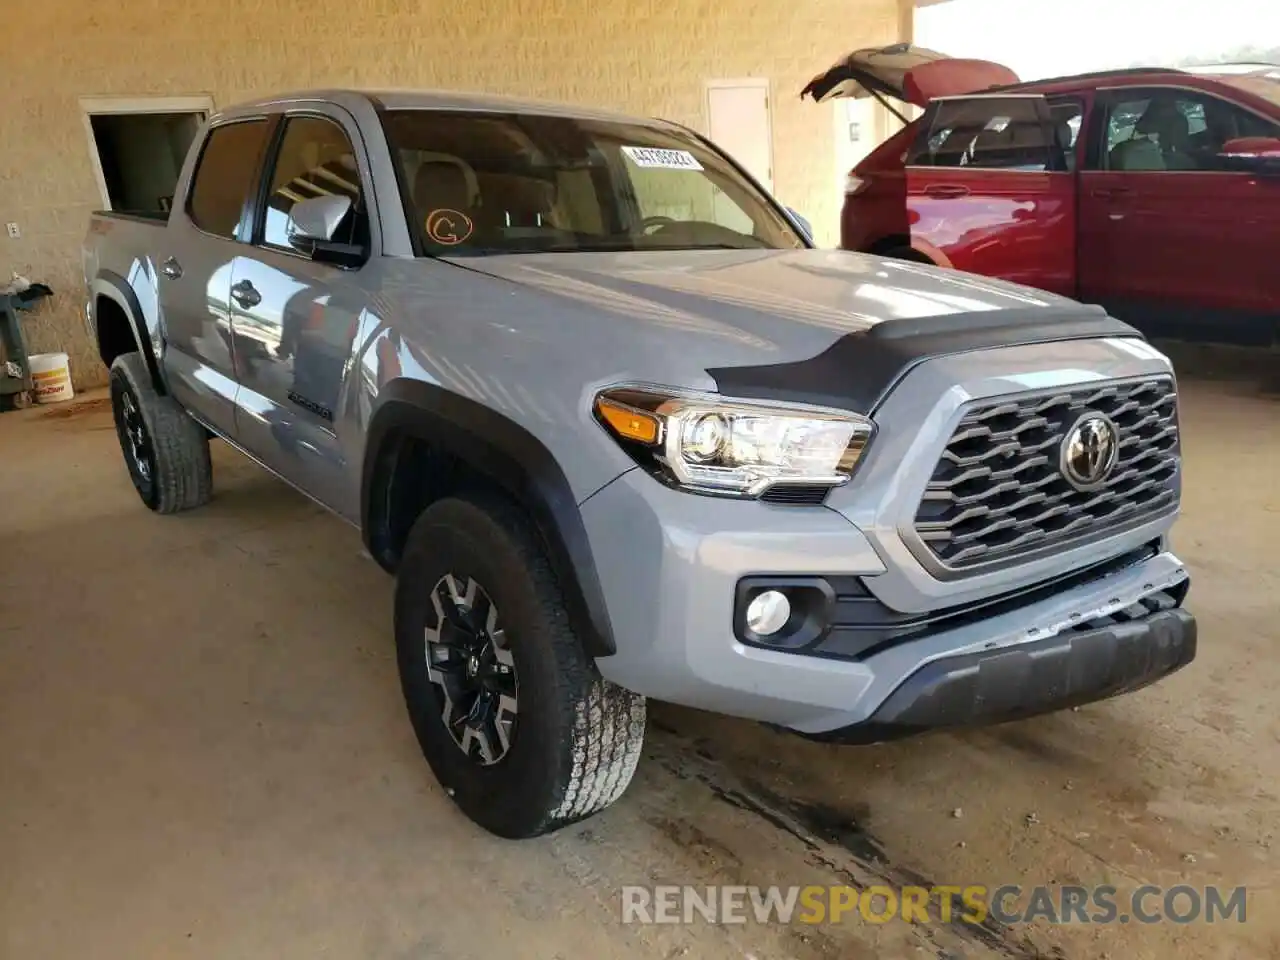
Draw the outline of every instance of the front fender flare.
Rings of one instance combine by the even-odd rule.
[[[367,434],[361,484],[361,528],[368,550],[385,567],[393,567],[398,558],[386,535],[386,503],[380,499],[377,490],[387,439],[406,434],[430,444],[477,471],[521,505],[532,519],[564,595],[570,618],[589,655],[601,658],[617,651],[598,574],[579,507],[562,469],[548,448],[524,427],[488,407],[433,384],[416,380],[396,380],[379,389],[379,401]]]

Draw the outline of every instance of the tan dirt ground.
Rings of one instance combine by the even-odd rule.
[[[431,777],[403,715],[390,640],[391,580],[363,555],[358,534],[220,444],[215,444],[216,499],[207,509],[171,519],[148,514],[131,491],[103,401],[0,415],[0,936],[2,960],[179,958],[401,960],[672,958],[1053,957],[1059,958],[1280,957],[1280,572],[1280,403],[1240,384],[1184,382],[1185,510],[1173,543],[1195,575],[1190,604],[1201,624],[1200,656],[1189,669],[1137,694],[1024,723],[869,748],[830,748],[735,720],[655,705],[645,759],[632,789],[607,813],[552,837],[516,845],[489,837],[463,819]],[[625,884],[918,883],[1245,884],[1252,890],[1246,924],[973,927],[890,924],[621,926],[619,889]]]

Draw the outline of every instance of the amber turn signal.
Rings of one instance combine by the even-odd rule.
[[[621,439],[651,446],[658,444],[661,434],[661,422],[656,416],[604,397],[599,397],[596,401],[596,408],[599,415],[614,433]]]

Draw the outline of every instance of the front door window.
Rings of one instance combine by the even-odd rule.
[[[1109,108],[1105,137],[1098,164],[1099,169],[1121,172],[1184,171],[1229,171],[1231,161],[1222,155],[1222,148],[1230,140],[1245,137],[1280,137],[1280,125],[1217,97],[1189,90],[1157,89],[1125,92]]]

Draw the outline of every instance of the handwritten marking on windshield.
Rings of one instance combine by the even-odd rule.
[[[446,208],[440,208],[430,212],[425,221],[425,229],[428,236],[433,242],[445,245],[454,245],[461,244],[469,238],[475,228],[471,219],[459,211]]]

